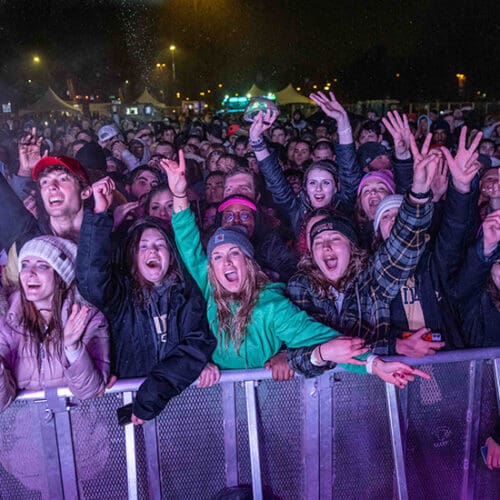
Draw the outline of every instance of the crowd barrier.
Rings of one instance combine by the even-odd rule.
[[[120,381],[101,398],[82,402],[75,401],[67,388],[21,393],[13,404],[0,415],[0,499],[149,499],[211,499],[227,486],[252,485],[254,498],[305,499],[438,499],[499,498],[500,471],[489,471],[481,460],[480,447],[493,428],[500,400],[500,348],[439,353],[434,357],[405,361],[432,373],[431,381],[418,380],[402,391],[373,377],[334,370],[314,379],[298,377],[288,382],[273,382],[267,370],[224,372],[218,385],[206,389],[190,388],[170,402],[158,418],[140,427],[117,425],[116,409],[131,401],[141,379]]]

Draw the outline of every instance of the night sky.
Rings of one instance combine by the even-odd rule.
[[[499,99],[499,50],[500,34],[498,1],[441,1],[271,0],[110,0],[80,1],[0,0],[0,96],[27,100],[49,84],[62,95],[66,88],[66,79],[73,78],[77,93],[114,94],[128,80],[125,90],[129,95],[138,94],[146,84],[154,89],[166,89],[171,83],[171,55],[167,47],[175,43],[176,82],[175,90],[195,98],[199,92],[223,83],[223,93],[245,92],[254,81],[265,90],[281,90],[289,81],[306,93],[316,84],[321,87],[336,77],[337,81],[333,86],[342,99],[358,99],[391,97],[403,99],[447,98],[457,99],[456,73],[466,73],[468,98],[479,90],[489,99]],[[42,60],[37,66],[31,60],[36,53]],[[156,69],[157,62],[166,64],[163,69]]]

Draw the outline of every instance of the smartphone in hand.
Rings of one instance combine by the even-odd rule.
[[[132,403],[131,403],[117,409],[118,425],[123,426],[131,423],[132,409]]]

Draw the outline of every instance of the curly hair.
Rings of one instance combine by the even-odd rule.
[[[267,277],[256,262],[252,259],[243,254],[243,257],[247,267],[248,272],[243,284],[241,291],[237,294],[230,293],[219,283],[215,275],[211,262],[209,260],[208,275],[209,282],[214,286],[214,300],[217,308],[216,321],[218,322],[217,335],[220,340],[224,339],[224,346],[227,349],[231,340],[233,343],[237,354],[245,338],[247,327],[251,320],[252,314],[260,293],[269,281]],[[215,330],[214,325],[211,325],[212,330]]]

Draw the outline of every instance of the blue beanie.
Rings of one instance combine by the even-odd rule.
[[[209,241],[207,247],[207,253],[209,260],[213,251],[217,246],[224,244],[233,244],[239,247],[244,254],[250,258],[254,258],[254,248],[248,238],[246,230],[243,226],[232,226],[228,227],[219,227],[212,236]]]

